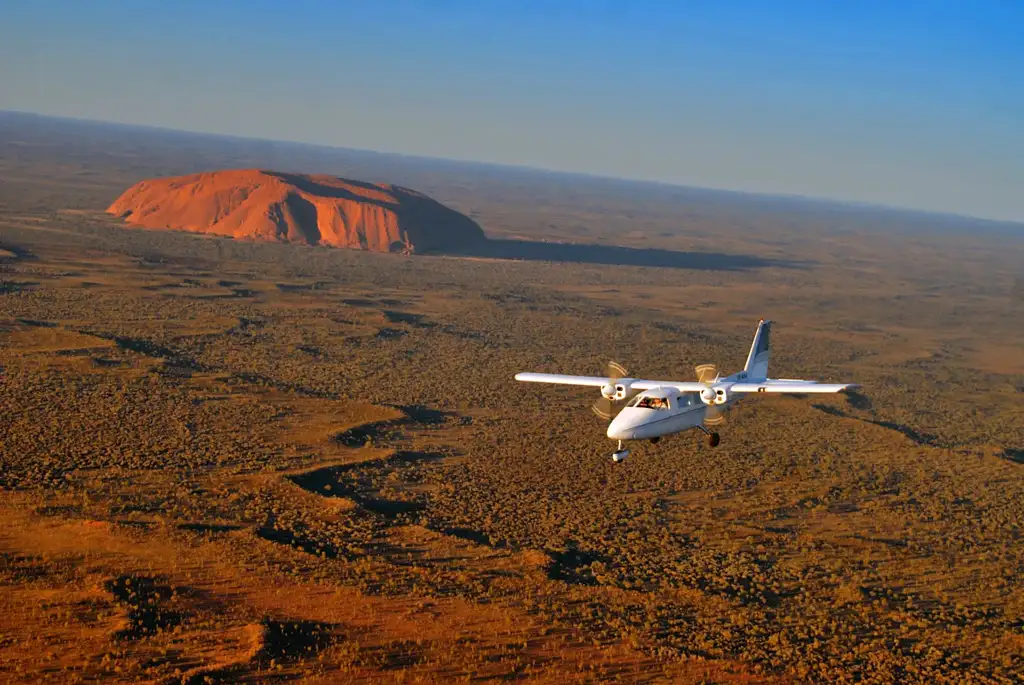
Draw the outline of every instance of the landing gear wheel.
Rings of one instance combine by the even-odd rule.
[[[658,443],[662,437],[658,436],[650,439],[650,443],[653,445]]]
[[[618,447],[617,451],[613,453],[612,459],[616,464],[622,461],[630,455],[630,450],[624,448],[623,442],[620,440],[618,443]]]
[[[708,442],[709,446],[713,448],[719,445],[720,441],[720,435],[716,432],[711,432],[708,436]]]

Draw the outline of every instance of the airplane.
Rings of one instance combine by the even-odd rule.
[[[602,394],[592,409],[604,419],[612,419],[614,407],[623,402],[627,403],[608,425],[606,437],[618,441],[618,446],[611,459],[617,463],[628,457],[631,451],[624,446],[625,441],[648,440],[654,445],[664,436],[698,428],[706,435],[711,448],[721,443],[719,434],[706,428],[725,422],[725,412],[746,394],[763,393],[788,393],[792,394],[849,392],[862,386],[855,383],[829,384],[797,379],[771,379],[767,377],[770,352],[770,334],[772,322],[760,319],[743,371],[722,378],[713,364],[696,366],[697,382],[687,382],[630,378],[622,366],[614,362],[609,363],[606,377],[523,372],[515,375],[517,381],[599,387]]]

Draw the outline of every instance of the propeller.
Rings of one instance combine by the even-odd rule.
[[[719,405],[707,405],[703,424],[710,426],[719,425],[725,423],[726,419],[726,410],[721,409]]]
[[[615,413],[617,402],[607,398],[603,395],[593,403],[592,407],[592,411],[600,417],[606,420],[610,420]],[[628,376],[628,372],[624,366],[614,361],[609,361],[606,365],[605,375],[614,383],[618,379]]]
[[[726,421],[726,410],[719,405],[713,403],[717,394],[711,385],[720,378],[720,374],[715,364],[703,364],[695,367],[698,382],[704,383],[707,387],[699,393],[706,406],[704,425],[720,425]]]

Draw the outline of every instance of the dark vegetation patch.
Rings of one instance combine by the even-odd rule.
[[[442,527],[438,530],[443,534],[484,546],[488,546],[496,548],[501,548],[505,546],[499,541],[493,541],[488,534],[469,528],[448,526],[450,527]]]
[[[43,321],[23,318],[19,318],[15,320],[20,324],[32,327],[49,328],[55,328],[59,326],[56,322]]]
[[[376,337],[382,340],[391,340],[400,338],[409,335],[407,331],[401,329],[389,328],[385,327],[378,330]]]
[[[337,434],[334,439],[347,447],[382,446],[400,440],[404,434],[401,428],[418,427],[437,427],[453,423],[457,425],[469,425],[472,421],[471,417],[461,416],[456,413],[443,411],[420,405],[390,405],[403,412],[404,416],[400,418],[363,424]]]
[[[935,436],[923,433],[907,425],[891,421],[871,420],[868,422],[900,433],[912,441],[918,444],[929,445],[936,445],[937,443]]]
[[[184,619],[184,614],[167,607],[176,593],[182,593],[183,589],[175,589],[150,577],[128,574],[106,581],[104,588],[113,595],[116,600],[128,608],[128,626],[115,634],[115,640],[138,640],[172,628],[180,624]]]
[[[273,523],[259,527],[256,531],[257,536],[266,540],[291,547],[299,551],[315,556],[330,559],[335,559],[342,555],[343,551],[336,545],[317,536],[306,533],[302,526],[278,526]]]
[[[177,289],[187,287],[182,282],[168,282],[166,283],[154,284],[140,287],[140,289],[148,291],[159,291],[167,289]]]
[[[283,621],[264,619],[261,624],[260,645],[254,657],[255,661],[260,664],[267,664],[271,662],[290,662],[314,657],[337,640],[337,627],[328,623],[303,620],[295,621]]]
[[[896,422],[864,418],[850,414],[832,405],[816,404],[811,405],[816,409],[832,416],[847,418],[871,424],[900,433],[916,444],[938,446],[939,444],[935,436],[920,432],[912,427]],[[862,400],[857,401],[862,406],[870,406],[870,404],[864,405]]]
[[[88,348],[83,348],[61,349],[53,351],[52,354],[59,357],[75,357],[88,355],[97,349],[93,347]]]
[[[844,392],[845,399],[847,403],[851,408],[862,411],[867,411],[873,409],[873,404],[869,396],[856,390]]]
[[[479,331],[465,330],[451,324],[442,326],[441,330],[447,334],[462,340],[473,341],[481,341],[486,339],[486,333]]]
[[[437,324],[427,321],[425,316],[421,314],[402,312],[391,310],[382,310],[383,314],[390,323],[407,324],[419,328],[427,329],[434,328]]]
[[[322,290],[331,286],[331,283],[326,281],[317,281],[317,282],[305,284],[292,284],[279,282],[275,283],[276,287],[283,292],[305,292]]]
[[[426,497],[422,493],[410,494],[402,486],[422,481],[422,465],[439,460],[452,455],[442,452],[414,451],[398,451],[383,459],[324,468],[288,477],[293,483],[306,490],[327,497],[344,497],[352,500],[364,509],[397,523],[408,523],[415,522],[411,515],[424,510],[426,506]]]
[[[209,534],[215,534],[232,532],[241,529],[243,526],[232,524],[208,523],[198,522],[193,523],[182,523],[177,526],[179,529],[191,532]]]
[[[409,640],[395,640],[382,645],[362,648],[352,661],[356,665],[383,671],[390,671],[408,669],[426,661],[426,657],[423,643]]]
[[[37,260],[37,256],[28,249],[24,247],[10,244],[5,242],[0,242],[0,250],[10,253],[13,257],[8,256],[0,257],[0,263],[8,263],[20,260]]]
[[[262,374],[250,372],[237,372],[231,374],[229,378],[217,380],[228,385],[233,385],[240,381],[248,384],[290,392],[305,396],[333,399],[338,398],[335,393],[277,380]]]
[[[262,319],[254,319],[243,316],[238,317],[239,324],[228,332],[248,332],[251,330],[259,330],[265,328],[266,324],[266,321]]]
[[[172,358],[177,356],[175,351],[146,339],[123,336],[108,336],[93,334],[103,338],[113,340],[118,347],[147,356],[157,358]]]
[[[574,547],[561,551],[547,552],[553,561],[548,567],[548,577],[553,580],[557,580],[571,584],[590,585],[596,585],[597,581],[592,573],[592,565],[599,562],[607,562],[605,558],[593,552],[587,552]]]
[[[0,553],[0,586],[24,583],[33,583],[51,579],[53,570],[42,557],[22,555],[10,552],[4,551]]]
[[[81,505],[47,505],[35,508],[35,513],[41,516],[54,517],[60,517],[77,518],[82,516],[84,511]]]
[[[358,448],[366,446],[375,445],[379,442],[397,439],[401,434],[396,423],[392,421],[382,421],[361,425],[344,431],[335,436],[335,440],[347,447]]]

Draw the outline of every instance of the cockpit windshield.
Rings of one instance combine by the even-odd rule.
[[[632,402],[631,402],[629,406],[640,408],[645,408],[659,410],[665,410],[669,409],[669,402],[667,398],[647,396],[641,396]]]
[[[646,395],[639,395],[633,398],[627,405],[629,407],[644,408],[657,410],[680,409],[684,409],[701,404],[698,393],[683,393],[673,399],[666,397],[662,397]]]

